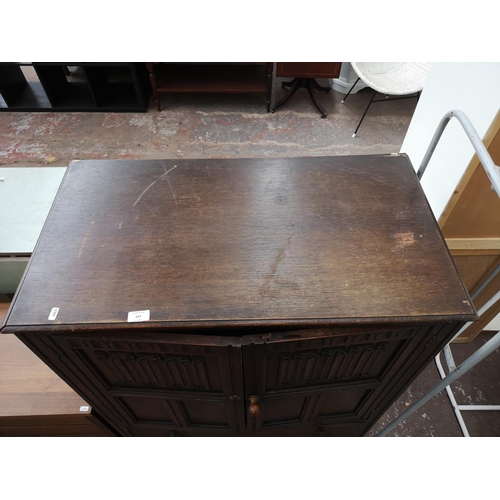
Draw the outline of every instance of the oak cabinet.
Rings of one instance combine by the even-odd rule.
[[[129,436],[363,436],[462,325],[476,317],[411,165],[405,155],[279,159],[126,161],[73,161],[68,170],[1,333],[15,334],[98,411],[119,433]]]

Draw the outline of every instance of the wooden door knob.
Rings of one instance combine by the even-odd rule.
[[[248,414],[252,417],[257,417],[260,413],[260,407],[258,403],[259,399],[259,396],[250,396],[249,398],[250,404],[248,410]]]

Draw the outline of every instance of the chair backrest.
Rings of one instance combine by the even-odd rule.
[[[403,95],[415,93],[422,90],[430,70],[432,63],[426,62],[352,62],[351,64],[356,73],[363,82],[378,92],[390,95]]]

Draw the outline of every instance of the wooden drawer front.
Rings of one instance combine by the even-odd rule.
[[[277,63],[277,77],[292,77],[315,78],[336,78],[339,76],[342,62],[303,62],[299,63],[295,62],[286,62],[284,63]]]

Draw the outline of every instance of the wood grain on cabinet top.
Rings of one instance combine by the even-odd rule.
[[[39,325],[48,330],[67,324],[78,330],[92,324],[136,328],[158,326],[213,324],[229,325],[276,324],[284,325],[414,321],[461,320],[473,319],[475,314],[408,158],[402,155],[297,158],[122,161],[78,161],[70,164],[46,223],[8,319],[8,327]],[[127,323],[128,311],[151,310],[149,323]],[[53,307],[60,308],[55,321],[47,320]]]

